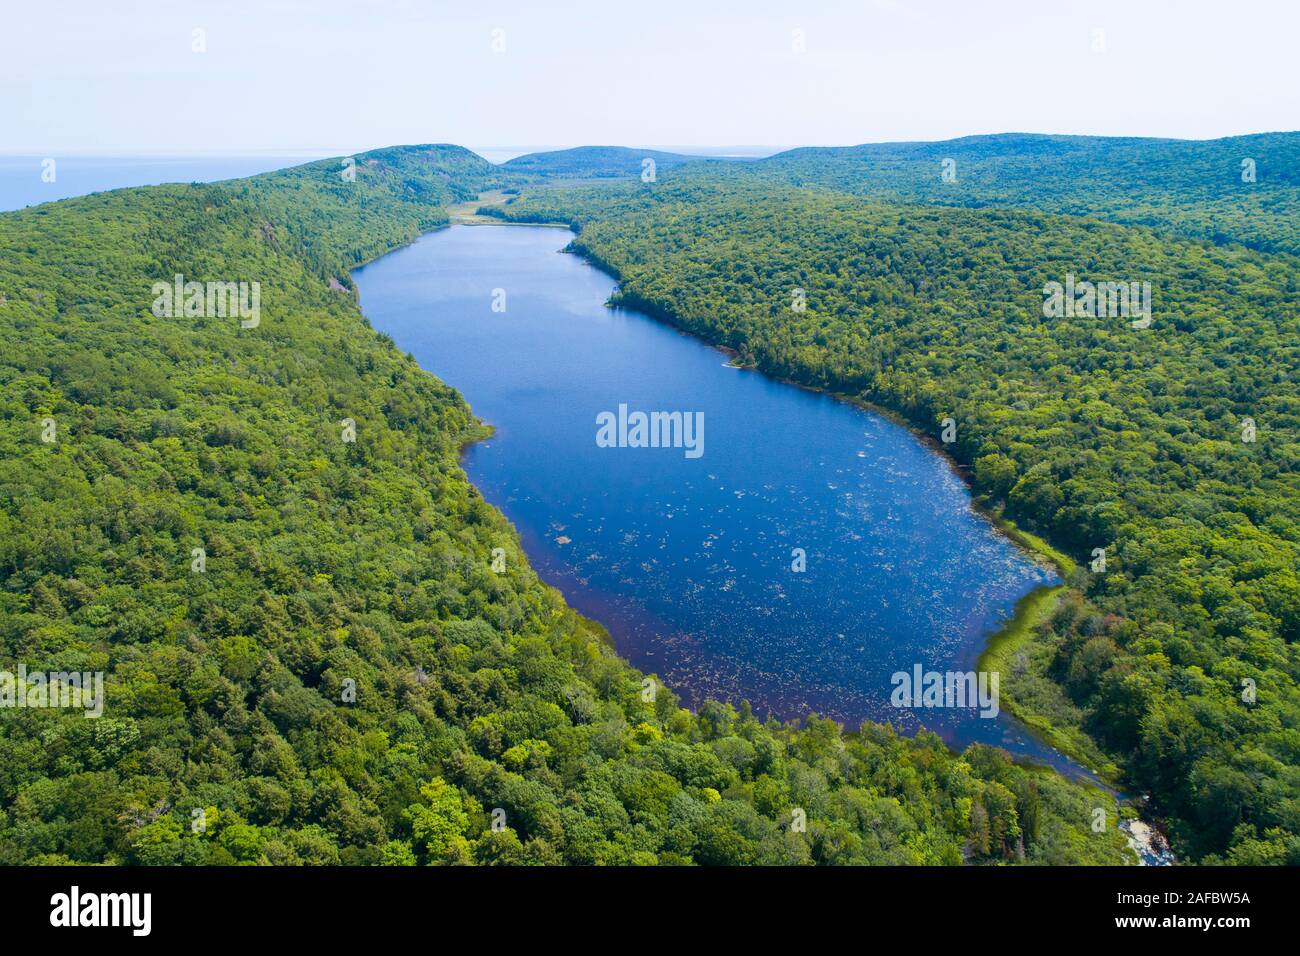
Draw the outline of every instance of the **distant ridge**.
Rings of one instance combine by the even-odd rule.
[[[1264,251],[1300,252],[1300,132],[1275,132],[1205,140],[1077,136],[1010,133],[964,137],[945,141],[883,143],[844,147],[802,147],[745,165],[744,175],[801,186],[819,186],[888,201],[974,207],[999,206],[1028,208],[1152,227],[1216,243],[1235,242]]]
[[[1007,156],[1027,153],[1037,155],[1066,155],[1095,150],[1131,150],[1172,148],[1195,152],[1212,152],[1244,146],[1270,146],[1288,140],[1300,141],[1300,131],[1278,131],[1202,140],[1156,137],[1123,137],[1015,132],[970,135],[943,140],[869,142],[850,146],[800,146],[769,156],[766,161],[777,162],[791,157],[815,154],[827,156],[888,156],[901,157],[930,155]]]
[[[690,162],[726,162],[715,157],[689,155],[655,150],[646,150],[617,146],[584,146],[562,150],[527,154],[507,161],[501,167],[514,172],[543,174],[550,176],[564,175],[588,178],[619,178],[641,175],[645,159],[652,159],[657,171]]]

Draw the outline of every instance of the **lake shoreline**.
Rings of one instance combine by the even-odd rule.
[[[1035,564],[1066,576],[1076,569],[1072,560],[1036,536],[1016,526],[971,491],[968,472],[952,459],[935,437],[920,432],[902,414],[856,397],[781,378],[751,365],[734,361],[739,355],[734,349],[713,343],[653,310],[615,301],[618,279],[614,270],[579,251],[570,243],[554,251],[575,253],[576,257],[615,283],[605,307],[624,308],[715,353],[721,353],[729,367],[760,372],[765,380],[824,397],[871,414],[903,430],[956,477],[960,477],[969,512]],[[1115,790],[1116,767],[1101,764],[1093,754],[1071,746],[1068,737],[1059,736],[1050,722],[1039,723],[1007,699],[1002,708],[1022,737],[1032,739],[1038,749],[1054,752],[1057,759],[1049,759],[1005,742],[990,745],[1011,751],[1011,757],[1019,766],[1057,775],[1089,789],[1107,803],[1118,802],[1117,810],[1123,810],[1124,818],[1135,818],[1137,807]],[[974,661],[980,671],[995,667],[1009,675],[1013,669],[1001,665],[1018,650],[1031,644],[1035,633],[1025,622],[1039,619],[1038,609],[1055,609],[1058,598],[1069,590],[1064,582],[1037,585],[1017,599],[1014,611],[991,631],[980,635],[963,653],[962,661]],[[457,452],[463,470],[472,470],[465,460],[497,433],[495,424],[470,411],[479,426],[466,432]],[[516,538],[541,581],[577,610],[580,605],[574,604],[561,582],[549,580],[542,570],[551,560],[524,547],[518,518],[510,518]],[[595,624],[605,644],[644,673],[659,672],[659,668],[644,661],[640,663],[621,648],[610,626],[590,611],[576,611]],[[441,223],[389,252],[394,252],[455,225],[493,224],[512,225],[541,225],[534,223],[517,223],[495,217],[491,223]],[[890,719],[870,717],[865,719],[873,726],[888,727],[911,736],[907,731],[900,731]],[[960,755],[968,746],[960,740],[943,741],[949,752]],[[729,699],[705,687],[696,696],[705,699]],[[842,732],[851,736],[858,732],[852,721],[839,720]],[[573,228],[563,223],[547,223],[550,228]],[[360,286],[354,283],[354,290],[360,303]],[[428,372],[443,381],[443,376],[429,368]],[[477,489],[481,496],[488,498],[482,487]],[[462,392],[461,398],[469,406],[469,400]],[[815,706],[809,713],[820,712]],[[691,706],[684,699],[681,706]]]
[[[445,230],[454,225],[517,225],[570,229],[575,239],[558,251],[571,253],[613,281],[617,286],[605,306],[632,310],[726,357],[729,367],[760,372],[765,379],[812,394],[822,395],[875,415],[905,430],[959,478],[967,491],[970,510],[1037,565],[1060,572],[1067,571],[1069,559],[984,506],[971,492],[969,478],[964,469],[945,452],[943,445],[932,436],[921,432],[900,413],[854,396],[838,393],[784,378],[747,363],[736,363],[739,354],[736,350],[713,342],[681,326],[673,317],[647,303],[618,301],[620,277],[615,269],[584,248],[577,240],[579,233],[571,223],[539,223],[514,221],[499,215],[493,215],[477,222],[457,222],[449,219],[389,252],[411,245],[420,239]],[[1074,772],[1068,775],[1096,787],[1102,778],[1093,763],[1057,746],[1036,727],[1007,708],[1019,729],[1085,771],[1084,777]],[[475,415],[482,428],[466,435],[459,452],[462,462],[475,445],[491,437],[495,430],[492,425]],[[985,637],[980,653],[981,660],[991,646],[1016,626],[1015,614]],[[1021,602],[1061,585],[1046,584],[1036,587],[1022,597]],[[1037,765],[1041,762],[1031,757],[1022,757],[1022,761]],[[354,280],[353,285],[360,305],[360,290]],[[359,270],[373,260],[353,267]]]
[[[970,493],[970,508],[1017,548],[1041,566],[1056,570],[1063,583],[1039,585],[1020,599],[1012,616],[988,635],[977,659],[976,670],[986,670],[989,662],[1002,659],[997,650],[1007,655],[1028,645],[1034,638],[1033,628],[1023,625],[1027,607],[1040,610],[1048,594],[1052,595],[1052,609],[1070,588],[1064,581],[1078,567],[1072,559],[1036,535],[1021,528],[987,505],[985,500],[975,494],[967,468],[950,456],[943,443],[898,411],[857,396],[814,386],[767,371],[756,363],[739,362],[740,351],[713,341],[682,325],[671,313],[639,299],[625,302],[612,296],[608,307],[633,309],[665,324],[681,334],[726,355],[728,367],[758,372],[771,380],[815,394],[824,395],[879,416],[903,428],[938,457],[959,478]],[[1028,714],[1012,703],[1007,709],[1028,734],[1089,770],[1105,790],[1113,793],[1121,771],[1112,762],[1098,767],[1096,757],[1070,742],[1070,728],[1059,728],[1043,715]],[[579,257],[621,285],[624,280],[618,270],[577,241],[581,234],[576,224],[525,222],[492,216],[509,225],[564,227],[573,231],[576,239],[561,251]]]

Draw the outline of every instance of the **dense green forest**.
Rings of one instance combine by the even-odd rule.
[[[581,231],[573,247],[621,279],[615,302],[637,307],[739,353],[742,360],[777,375],[892,409],[932,436],[948,416],[957,422],[956,442],[947,447],[990,508],[1041,534],[1081,562],[1033,655],[1038,670],[1010,684],[1053,720],[1074,722],[1117,758],[1131,787],[1150,793],[1183,858],[1240,863],[1300,863],[1300,376],[1300,258],[1244,248],[1224,237],[1294,249],[1296,134],[1247,143],[1286,188],[1231,195],[1221,161],[1241,144],[1181,144],[1208,164],[1160,181],[1160,143],[1044,138],[1062,158],[1024,160],[1047,178],[993,175],[1016,167],[1005,138],[911,147],[799,151],[741,167],[681,167],[654,184],[534,189],[492,213],[521,221],[561,221]],[[1136,329],[1128,317],[1045,315],[1045,286],[1071,276],[1094,282],[1150,282],[1153,302],[1150,326]],[[1155,229],[1021,208],[953,208],[939,203],[939,156],[957,153],[967,203],[984,206],[1020,189],[1008,204],[1153,221]],[[1123,196],[1148,202],[1150,212],[1133,213]],[[1218,242],[1175,237],[1202,235],[1213,221]],[[816,188],[786,185],[789,179],[817,180]],[[1056,192],[1080,168],[1091,174]],[[972,200],[987,172],[994,185]],[[1290,156],[1288,173],[1272,161]],[[1093,571],[1100,548],[1108,563]]]
[[[579,616],[531,572],[511,526],[475,492],[457,462],[460,447],[484,433],[460,398],[366,324],[346,271],[446,220],[442,208],[514,180],[457,147],[404,147],[358,156],[352,170],[335,160],[230,183],[121,190],[0,214],[0,669],[106,671],[104,716],[57,709],[8,709],[0,714],[0,863],[254,864],[579,863],[1133,863],[1106,795],[978,745],[956,755],[928,732],[908,740],[879,725],[847,730],[812,716],[800,727],[759,723],[747,707],[707,702],[693,714],[618,658],[600,626]],[[1081,612],[1064,625],[1072,684],[1082,693],[1127,693],[1117,735],[1149,704],[1169,715],[1152,759],[1214,707],[1242,745],[1198,777],[1218,795],[1246,798],[1247,827],[1295,832],[1284,812],[1295,786],[1275,764],[1297,750],[1296,730],[1283,727],[1291,669],[1278,628],[1295,606],[1286,576],[1295,518],[1282,496],[1294,410],[1284,381],[1218,398],[1224,362],[1264,374],[1262,342],[1220,348],[1190,380],[1165,380],[1168,398],[1144,410],[1111,406],[1105,381],[1085,403],[1063,398],[1039,412],[1055,423],[1045,448],[1003,441],[999,415],[974,398],[962,404],[965,450],[1002,449],[981,472],[1031,506],[1057,488],[1048,479],[1075,432],[1097,435],[1124,416],[1180,421],[1185,389],[1215,398],[1169,439],[1168,428],[1133,438],[1133,468],[1156,462],[1163,494],[1186,508],[1185,520],[1133,544],[1098,600],[1120,603],[1148,593],[1184,540],[1216,547],[1186,578],[1215,609],[1183,639],[1135,620]],[[666,229],[655,241],[679,253],[670,262],[633,264],[635,244],[611,214],[608,254],[629,277],[628,293],[682,308],[658,284],[694,257],[725,269],[699,290],[728,324],[740,307],[722,297],[750,290],[755,332],[762,326],[763,285],[793,277],[731,223],[745,267]],[[155,314],[153,283],[185,280],[260,282],[261,321],[249,328],[232,316]],[[1261,441],[1240,463],[1259,478],[1230,515],[1218,509],[1242,481],[1204,498],[1177,487],[1178,469],[1212,469],[1231,482],[1229,415],[1248,408],[1262,421]],[[784,335],[809,341],[796,354],[830,380],[850,361],[868,375],[876,356],[869,331],[844,353],[827,347],[853,325],[850,314],[819,329],[792,326],[749,352],[780,354]],[[898,347],[934,323],[927,316],[909,333],[900,305],[921,299],[928,254],[889,253],[882,247],[846,264],[834,300],[857,295],[853,271],[894,254],[905,274],[878,305],[898,326]],[[1262,707],[1245,712],[1220,699],[1229,665],[1260,676]],[[945,397],[921,354],[897,382],[932,401]],[[1264,261],[1242,281],[1262,297],[1280,295],[1280,269]],[[809,258],[807,283],[829,308],[834,261]],[[1067,369],[1013,386],[1028,409]],[[1160,657],[1160,669],[1111,678],[1139,653]],[[908,213],[918,242],[952,224]],[[1213,310],[1226,300],[1209,281],[1188,308]],[[1249,327],[1262,336],[1276,319],[1265,297]],[[1117,541],[1128,511],[1094,518]],[[1030,478],[1006,472],[1029,454],[1044,458]],[[1092,330],[1097,365],[1109,361],[1101,332]],[[493,548],[507,552],[506,574],[491,570]],[[952,347],[936,343],[932,352],[961,369]],[[1109,815],[1101,833],[1092,828],[1097,806]],[[1189,441],[1212,422],[1226,431]]]
[[[502,171],[516,175],[540,179],[561,178],[583,179],[640,178],[646,169],[645,160],[653,160],[655,177],[660,172],[692,161],[715,164],[719,161],[655,150],[636,150],[624,147],[580,147],[572,149],[526,154],[512,159],[503,164]]]
[[[1259,249],[1300,253],[1300,133],[1271,133],[1204,141],[1013,134],[969,137],[932,143],[886,143],[843,148],[806,148],[791,150],[757,163],[722,167],[715,172],[791,185],[824,187],[885,200],[979,207],[1026,207],[1041,211],[1100,218],[1217,242],[1237,242]]]

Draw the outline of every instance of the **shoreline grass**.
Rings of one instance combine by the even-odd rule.
[[[1070,590],[1067,584],[1040,586],[1020,599],[1012,616],[1004,626],[990,636],[977,662],[977,671],[1001,673],[1002,708],[1047,744],[1091,770],[1104,784],[1118,788],[1121,770],[1080,727],[1060,724],[1044,713],[1030,708],[1022,701],[1016,699],[1017,673],[1032,670],[1028,659],[1035,646],[1038,627],[1050,618],[1062,597]]]

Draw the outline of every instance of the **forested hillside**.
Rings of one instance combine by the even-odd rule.
[[[630,148],[613,146],[601,147],[586,146],[570,149],[527,154],[508,160],[502,167],[503,172],[539,177],[583,179],[621,179],[642,177],[646,159],[653,160],[655,173],[693,161],[710,162],[704,158],[654,150],[635,150]]]
[[[758,162],[715,171],[750,180],[758,178],[790,185],[821,186],[878,199],[975,207],[1008,206],[1100,218],[1218,242],[1237,242],[1259,249],[1300,253],[1300,132],[1263,134],[1204,141],[1010,134],[921,143],[884,143],[842,148],[805,148],[792,150]]]
[[[969,209],[875,201],[822,189],[800,189],[691,167],[655,184],[532,190],[497,214],[524,221],[566,221],[582,231],[574,246],[621,278],[616,301],[641,308],[739,353],[742,360],[781,376],[885,406],[937,438],[944,417],[956,421],[956,441],[947,447],[991,506],[1041,534],[1081,562],[1037,657],[1053,719],[1077,723],[1120,760],[1131,786],[1152,794],[1157,812],[1169,815],[1179,853],[1192,859],[1300,863],[1300,577],[1300,258],[1172,237],[1160,231],[1022,209]],[[1136,329],[1129,317],[1045,316],[1044,287],[1069,275],[1095,282],[1150,281],[1153,301],[1150,326]],[[1297,222],[1246,208],[1243,222],[1282,241]],[[1072,161],[1120,181],[1105,145]],[[1104,193],[1084,205],[1116,214]],[[1092,571],[1098,549],[1105,549],[1105,570]],[[1195,233],[1202,209],[1194,209],[1186,229]],[[1131,195],[1146,196],[1146,183],[1134,183]]]
[[[1011,764],[1004,753],[978,746],[956,756],[931,734],[903,740],[882,726],[851,733],[812,717],[802,729],[760,724],[747,709],[708,702],[694,715],[619,659],[599,626],[578,616],[531,572],[512,529],[471,487],[456,459],[462,444],[483,434],[462,400],[366,324],[348,287],[347,269],[446,220],[441,207],[507,181],[499,171],[457,147],[405,147],[358,156],[352,181],[336,160],[233,183],[120,190],[0,216],[0,669],[106,671],[104,716],[54,709],[6,709],[0,716],[0,863],[787,863],[1132,862],[1104,793]],[[260,283],[260,319],[250,327],[233,316],[157,314],[153,283],[186,280]],[[1274,506],[1262,517],[1283,523],[1251,544],[1250,587],[1224,618],[1264,654],[1277,652],[1272,613],[1248,605],[1274,580],[1287,512]],[[1284,408],[1247,393],[1265,428],[1259,467],[1275,483],[1284,458],[1269,430]],[[1081,659],[1129,659],[1095,639]],[[1252,282],[1269,294],[1276,278],[1264,267]],[[1110,827],[1093,832],[1094,807],[1106,807]],[[1101,630],[1127,646],[1126,633],[1107,619]],[[504,574],[490,568],[495,548],[507,555]],[[1241,759],[1270,760],[1267,741]],[[1223,537],[1250,519],[1217,522]]]

